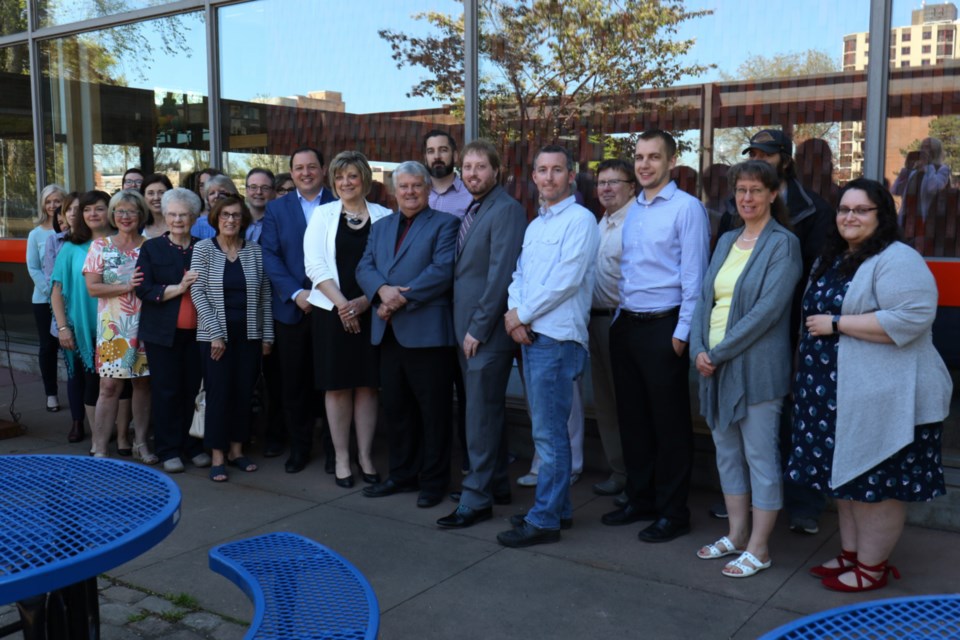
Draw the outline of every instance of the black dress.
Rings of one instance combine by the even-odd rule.
[[[791,452],[785,475],[791,480],[837,498],[865,502],[877,502],[887,499],[906,501],[927,501],[945,493],[941,454],[942,423],[916,426],[914,441],[876,466],[843,485],[832,490],[829,485],[832,471],[837,415],[837,359],[839,344],[839,336],[812,336],[804,329],[799,346],[799,361],[793,387],[795,401]],[[838,272],[839,260],[807,288],[802,304],[803,328],[807,316],[819,314],[840,315],[843,300],[852,278],[843,276]]]
[[[354,334],[345,331],[336,308],[330,311],[314,307],[314,337],[315,386],[321,390],[353,389],[359,387],[380,387],[378,349],[371,344],[371,308],[359,317],[360,333]],[[340,282],[339,287],[344,296],[349,300],[362,296],[363,292],[356,281],[355,271],[365,249],[371,225],[370,220],[359,229],[347,225],[345,217],[341,216],[335,239],[337,270]]]

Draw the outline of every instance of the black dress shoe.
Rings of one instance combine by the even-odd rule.
[[[292,453],[285,464],[285,473],[300,473],[306,466],[308,461],[308,457],[302,454]]]
[[[369,484],[376,484],[381,482],[381,478],[379,473],[368,474],[361,471],[361,477],[364,483]]]
[[[418,497],[417,502],[417,507],[422,508],[431,508],[442,502],[442,494],[431,493],[425,492],[421,492]]]
[[[332,447],[328,447],[325,451],[325,462],[324,469],[327,474],[335,474],[336,463],[336,459],[335,452]]]
[[[263,456],[267,458],[278,457],[283,454],[284,448],[283,444],[279,443],[270,443],[266,445],[263,451]]]
[[[493,503],[500,506],[509,505],[512,503],[512,496],[510,492],[502,494],[494,494],[493,499]],[[449,494],[450,501],[459,503],[462,496],[462,491],[454,491]]]
[[[510,516],[509,520],[510,524],[516,528],[521,526],[526,522],[525,520],[526,512],[518,514]],[[560,530],[568,530],[572,528],[573,524],[573,518],[560,518]]]
[[[604,514],[601,519],[602,523],[609,526],[616,526],[625,525],[641,521],[657,520],[657,513],[653,511],[641,509],[628,503],[627,505],[620,509]]]
[[[663,542],[667,542],[681,536],[689,533],[691,529],[689,523],[676,523],[667,518],[661,518],[638,533],[638,537],[641,541],[654,543]]]
[[[524,521],[522,526],[514,528],[508,531],[502,532],[497,535],[497,539],[500,544],[507,547],[515,548],[519,548],[548,543],[558,542],[560,539],[560,531],[556,530],[540,529]]]
[[[453,513],[437,520],[436,524],[441,527],[446,528],[466,528],[478,523],[492,518],[492,507],[488,507],[484,509],[473,509],[464,505],[460,505]]]
[[[354,487],[354,480],[353,473],[344,478],[335,477],[335,482],[337,486],[344,488],[350,488]]]
[[[408,484],[401,485],[388,478],[385,482],[375,484],[365,487],[362,492],[365,497],[384,497],[392,495],[396,493],[417,491],[416,485]]]

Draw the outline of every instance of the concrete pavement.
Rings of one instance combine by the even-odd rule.
[[[173,477],[183,492],[182,518],[176,530],[150,552],[112,571],[100,581],[105,638],[241,638],[253,608],[238,587],[207,568],[207,551],[215,544],[272,531],[291,531],[311,537],[343,554],[369,578],[381,605],[381,639],[472,638],[754,638],[777,626],[816,611],[873,599],[959,591],[954,569],[960,562],[959,534],[909,525],[892,558],[904,576],[884,590],[859,595],[828,592],[806,573],[808,568],[836,554],[840,546],[835,513],[825,514],[819,535],[806,536],[790,533],[782,517],[771,543],[773,567],[750,579],[736,580],[721,576],[722,561],[702,561],[694,555],[698,547],[727,533],[724,522],[707,518],[707,508],[720,494],[698,489],[691,498],[693,534],[666,544],[646,545],[635,539],[641,525],[605,527],[599,517],[612,508],[611,500],[593,495],[591,485],[606,476],[589,468],[571,492],[575,508],[573,530],[563,532],[561,542],[518,551],[497,545],[495,534],[508,528],[507,517],[532,505],[533,490],[514,487],[514,505],[494,508],[494,519],[462,531],[439,530],[433,523],[456,506],[448,500],[431,509],[417,509],[415,492],[371,500],[361,495],[361,484],[350,490],[338,488],[316,459],[299,475],[284,474],[283,457],[264,459],[254,446],[249,453],[261,470],[247,474],[231,468],[229,483],[215,484],[198,468]],[[45,412],[42,387],[36,376],[15,371],[24,436],[0,441],[0,454],[25,453],[85,454],[90,443],[68,444],[69,415],[65,408],[57,414]],[[0,368],[0,418],[6,418],[11,389],[8,370]],[[376,452],[381,474],[386,470],[384,442],[378,438]],[[514,478],[527,472],[528,460],[519,460],[511,471]],[[0,625],[11,612],[0,608]]]

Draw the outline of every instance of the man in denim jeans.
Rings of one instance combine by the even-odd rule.
[[[508,311],[505,316],[505,326],[512,339],[522,346],[525,379],[535,447],[541,459],[534,507],[527,513],[511,517],[514,529],[498,534],[497,539],[503,546],[520,547],[559,541],[561,528],[568,528],[572,522],[572,509],[569,497],[571,452],[566,423],[571,409],[571,386],[583,374],[588,350],[588,325],[599,238],[595,216],[576,202],[571,192],[575,176],[572,158],[562,146],[549,145],[541,149],[535,157],[533,179],[539,191],[542,205],[538,215],[527,228],[520,257],[508,291]]]

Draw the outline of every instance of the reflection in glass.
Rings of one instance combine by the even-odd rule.
[[[26,2],[21,0],[15,1],[6,0],[0,3],[0,35],[8,35],[28,31]]]
[[[146,174],[155,171],[166,173],[175,185],[181,183],[181,175],[206,166],[209,160],[209,134],[206,86],[205,35],[202,13],[190,13],[42,42],[40,50],[47,179],[77,190],[96,188],[111,192],[119,189],[121,176],[128,167],[140,167]]]
[[[0,110],[0,213],[0,238],[25,237],[33,227],[32,219],[36,212],[36,200],[37,188],[35,182],[33,130],[29,76],[28,49],[26,45],[16,45],[0,49]]]
[[[39,22],[41,27],[64,24],[72,22],[119,14],[133,10],[152,7],[167,4],[175,0],[37,0]],[[8,2],[2,4],[23,4],[23,2]]]

